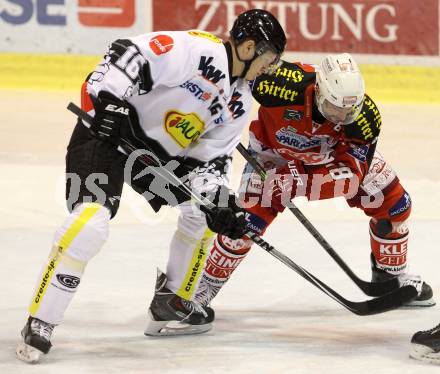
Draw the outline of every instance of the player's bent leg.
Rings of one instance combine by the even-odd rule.
[[[376,153],[374,163],[361,187],[362,192],[348,203],[349,205],[361,208],[367,215],[371,217],[370,224],[371,259],[372,265],[372,280],[376,282],[384,281],[397,276],[401,284],[413,284],[419,291],[418,297],[406,305],[411,306],[430,306],[435,305],[431,288],[426,282],[422,282],[420,276],[407,273],[407,257],[409,230],[407,224],[411,211],[411,200],[409,195],[403,188],[394,172],[380,154]],[[363,191],[364,196],[359,197]]]
[[[394,222],[387,219],[382,219],[376,220],[373,218],[370,222],[371,260],[372,268],[372,282],[378,282],[385,281],[398,276],[401,285],[414,284],[419,291],[418,297],[405,305],[414,307],[435,306],[432,289],[426,282],[422,282],[420,276],[407,273],[407,258],[408,240],[409,232],[405,221],[401,222]]]
[[[371,217],[370,226],[372,273],[372,280],[377,282],[386,280],[392,277],[398,277],[401,284],[413,284],[419,291],[417,298],[407,305],[414,306],[431,306],[436,304],[432,297],[432,288],[426,283],[421,281],[420,276],[407,274],[407,256],[409,232],[407,222],[411,212],[411,200],[409,195],[402,186],[395,172],[378,151],[376,151],[368,172],[359,188],[357,194],[346,200],[350,206],[362,209],[367,216]]]
[[[80,283],[86,264],[101,248],[108,236],[108,225],[110,218],[110,213],[108,209],[99,204],[93,203],[79,204],[66,219],[62,226],[58,229],[55,235],[53,248],[50,253],[47,261],[39,275],[29,308],[29,318],[22,332],[23,341],[18,345],[16,351],[18,358],[26,362],[37,363],[42,353],[47,354],[51,347],[51,337],[54,327],[62,321],[64,313],[68,306]]]
[[[209,331],[212,327],[212,323],[215,317],[214,312],[210,307],[200,305],[194,298],[195,293],[205,263],[208,250],[215,234],[207,228],[204,214],[189,203],[184,203],[179,205],[181,212],[177,229],[171,241],[169,258],[166,275],[159,270],[157,278],[154,296],[148,310],[149,321],[144,333],[150,336],[162,336],[195,334]]]
[[[429,330],[424,331],[420,331],[414,334],[411,340],[411,344],[410,357],[422,361],[429,363],[436,364],[440,364],[440,324]]]

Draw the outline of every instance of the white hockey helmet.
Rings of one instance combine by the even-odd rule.
[[[319,110],[326,119],[337,124],[348,124],[353,122],[360,113],[364,97],[365,91],[364,81],[358,66],[350,54],[345,53],[336,55],[329,55],[324,58],[317,69],[316,76],[316,86],[315,99]]]

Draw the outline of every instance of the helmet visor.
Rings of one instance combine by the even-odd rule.
[[[343,107],[339,107],[333,104],[326,99],[325,98],[321,105],[319,105],[319,109],[323,116],[328,120],[333,123],[337,124],[346,125],[355,121],[361,110],[362,104]]]
[[[281,54],[277,53],[277,51],[270,44],[265,41],[259,41],[256,46],[256,55],[262,56],[264,64],[267,66],[265,73],[268,74],[273,74],[281,64]]]

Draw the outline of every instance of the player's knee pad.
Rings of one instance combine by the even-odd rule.
[[[67,218],[61,227],[56,232],[54,240],[56,247],[60,248],[62,253],[77,260],[87,263],[90,259],[96,255],[108,237],[109,229],[110,211],[105,207],[99,204],[93,203],[84,203],[76,206],[72,212]]]
[[[203,213],[193,205],[188,202],[186,202],[179,205],[179,208],[181,213],[178,219],[177,229],[181,233],[189,237],[193,238],[198,239],[202,237],[207,227],[206,219],[204,213]]]
[[[402,189],[396,193],[390,201],[390,207],[387,212],[389,219],[393,222],[402,222],[407,221],[411,213],[412,204],[410,196],[407,191],[406,191],[399,185]]]

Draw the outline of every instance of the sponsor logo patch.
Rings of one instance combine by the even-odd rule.
[[[302,111],[298,111],[293,109],[285,109],[283,117],[283,119],[289,120],[300,121],[303,117],[304,113]]]
[[[266,79],[258,83],[257,91],[259,95],[264,96],[266,95],[276,97],[285,100],[289,102],[294,102],[299,94],[298,91],[287,89],[286,85],[280,86],[275,83],[275,81],[270,81]]]
[[[166,35],[158,35],[156,36],[150,40],[149,45],[152,51],[157,55],[159,55],[164,54],[168,52],[173,48],[174,42],[174,41],[170,36]]]
[[[191,113],[187,114],[176,110],[172,110],[165,113],[164,122],[165,129],[171,136],[180,146],[184,148],[188,147],[191,143],[197,141],[204,129],[205,124],[195,113]]]
[[[286,158],[291,158],[295,159],[300,160],[308,164],[320,163],[327,159],[328,162],[334,159],[329,152],[325,153],[305,152],[295,152],[289,149],[285,148],[277,148],[275,151]]]
[[[276,77],[281,76],[287,79],[285,80],[288,82],[291,80],[296,83],[297,83],[301,82],[304,78],[304,73],[300,70],[294,70],[281,67],[276,70],[275,75]]]
[[[68,288],[72,289],[76,288],[79,284],[81,279],[75,276],[63,274],[57,274],[56,277],[59,282],[60,283],[64,286]]]
[[[201,73],[201,75],[209,81],[213,83],[217,83],[221,80],[225,78],[226,76],[221,70],[216,68],[212,63],[212,62],[214,58],[211,56],[209,57],[205,56],[201,56],[201,58],[199,64],[198,69]]]
[[[296,129],[290,126],[282,128],[276,132],[275,136],[278,142],[279,143],[285,146],[299,150],[303,150],[312,148],[321,145],[321,140],[317,138],[313,139],[308,138],[305,136],[296,133]]]
[[[408,210],[411,206],[411,199],[408,193],[405,192],[404,194],[399,200],[389,211],[389,215],[392,217],[402,213]]]
[[[357,159],[362,162],[366,162],[368,150],[369,150],[369,146],[368,145],[364,145],[364,146],[357,147],[353,147],[349,149],[347,153],[349,154],[353,157]]]
[[[208,32],[201,31],[197,30],[192,30],[187,33],[189,34],[196,37],[201,37],[209,40],[216,43],[222,43],[222,40],[216,36]]]
[[[180,85],[180,87],[184,88],[193,94],[198,100],[202,101],[206,101],[211,99],[212,95],[212,93],[208,91],[203,90],[199,85],[190,81],[186,81],[186,82]]]
[[[246,224],[247,229],[248,229],[258,234],[260,234],[264,231],[267,226],[267,223],[261,218],[253,214],[246,212],[245,216]]]

